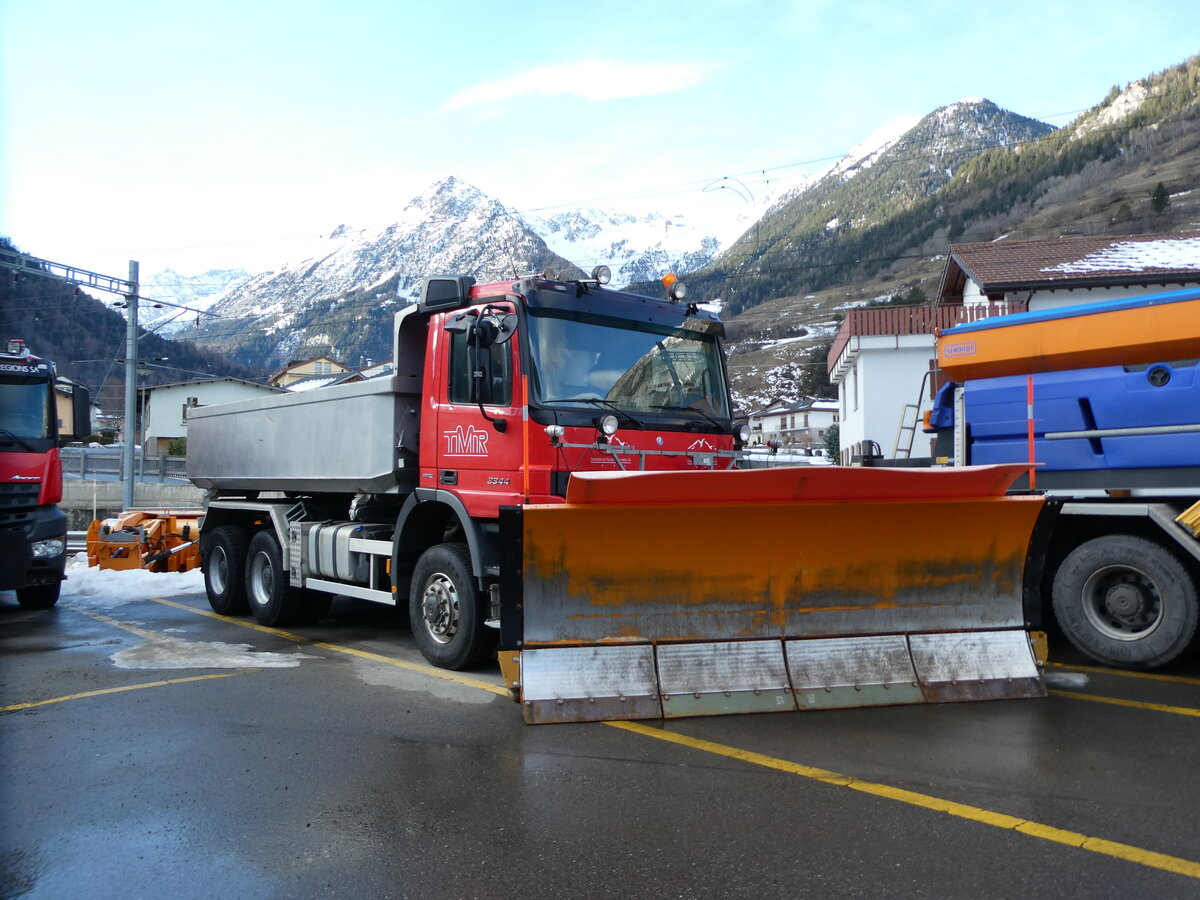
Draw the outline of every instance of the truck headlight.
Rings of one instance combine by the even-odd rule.
[[[56,557],[62,554],[65,549],[65,540],[61,538],[53,538],[34,542],[31,549],[33,558],[38,559],[48,559]]]

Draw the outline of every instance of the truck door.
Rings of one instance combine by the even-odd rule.
[[[518,341],[511,339],[516,317],[512,302],[491,302],[460,313],[449,313],[444,317],[445,329],[438,348],[440,374],[435,395],[437,428],[436,467],[437,488],[457,494],[472,516],[491,518],[498,516],[499,506],[520,503],[522,454],[523,450]],[[504,323],[506,331],[498,337],[485,329],[482,345],[476,347],[479,322]]]

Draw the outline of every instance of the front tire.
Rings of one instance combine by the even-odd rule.
[[[210,606],[214,611],[222,615],[234,615],[245,614],[248,610],[245,588],[245,566],[249,537],[244,527],[227,525],[216,529],[207,542],[207,550],[203,563],[205,586]]]
[[[434,545],[423,553],[414,569],[409,598],[410,621],[415,642],[426,659],[435,666],[455,670],[469,669],[480,664],[495,649],[496,633],[486,627],[483,600],[475,585],[468,548],[464,543]]]
[[[1054,615],[1072,645],[1100,662],[1121,668],[1152,668],[1162,666],[1178,656],[1190,644],[1196,631],[1198,615],[1197,590],[1186,568],[1173,553],[1153,541],[1128,535],[1110,535],[1089,540],[1068,554],[1055,575],[1052,592]]]
[[[17,588],[16,593],[18,602],[21,608],[35,610],[48,609],[54,606],[59,599],[61,588],[61,581],[56,583]]]
[[[263,530],[255,534],[249,545],[245,570],[245,592],[251,613],[259,623],[272,627],[290,624],[304,613],[302,597],[288,585],[288,573],[283,566],[280,546],[271,530]]]

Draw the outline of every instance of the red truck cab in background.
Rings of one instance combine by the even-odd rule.
[[[62,500],[63,478],[55,392],[56,372],[52,363],[31,354],[22,340],[10,339],[0,349],[0,590],[15,590],[21,607],[36,609],[52,607],[58,599],[66,561],[66,515],[56,506]],[[88,433],[89,399],[87,389],[76,385],[73,396],[73,432],[81,436]]]

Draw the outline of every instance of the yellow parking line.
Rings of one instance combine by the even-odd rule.
[[[791,774],[1000,828],[1193,878],[1200,879],[1200,863],[1117,842],[1110,841],[933,796],[872,782],[762,754],[629,721],[608,721],[601,724],[628,732]],[[305,643],[324,649],[375,661],[504,696],[508,693],[503,687],[431,667],[399,660],[378,654],[324,642],[312,642],[298,635],[222,616],[172,601],[156,599],[158,603]]]
[[[859,780],[853,777],[710,741],[679,734],[636,722],[614,722],[603,723],[609,726],[655,739],[804,777],[835,786],[843,787],[984,824],[1021,833],[1146,866],[1200,879],[1200,863],[1116,842],[1105,840],[960,803],[887,785]]]
[[[1200,709],[1129,700],[1098,695],[1050,689],[1048,693],[1052,695],[1072,699],[1103,703],[1112,705],[1194,717],[1200,717]]]
[[[311,646],[378,662],[424,675],[434,677],[508,698],[508,691],[504,687],[461,675],[453,671],[437,669],[430,666],[408,662],[371,652],[325,642],[310,642]]]
[[[1200,686],[1200,678],[1149,672],[1056,663],[1047,663],[1049,667],[1067,670],[1121,677],[1187,684]]]
[[[7,712],[20,710],[85,698],[155,687],[214,679],[233,677],[239,675],[261,672],[259,668],[250,668],[227,673],[211,674],[129,685],[74,694],[56,698],[0,707],[0,712]]]

